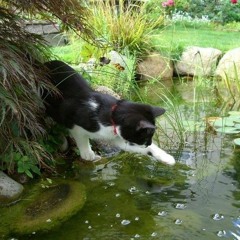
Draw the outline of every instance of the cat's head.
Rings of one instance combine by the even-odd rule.
[[[139,145],[148,146],[152,144],[152,138],[156,128],[155,123],[155,118],[165,113],[165,109],[148,105],[142,104],[136,104],[130,103],[132,104],[125,104],[124,109],[122,109],[119,113],[121,120],[120,128],[121,136],[130,143]]]

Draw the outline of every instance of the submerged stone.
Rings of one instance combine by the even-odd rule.
[[[71,217],[82,208],[86,200],[85,186],[77,181],[67,180],[53,180],[53,183],[49,185],[46,183],[39,183],[28,190],[24,199],[17,204],[7,209],[2,208],[2,216],[6,215],[6,218],[2,218],[3,225],[8,231],[8,233],[20,235],[29,234],[33,232],[41,232],[55,228]]]

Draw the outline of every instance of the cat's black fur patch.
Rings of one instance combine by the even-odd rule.
[[[109,95],[97,92],[91,89],[88,83],[72,68],[63,62],[55,60],[45,63],[45,65],[49,70],[49,79],[59,90],[62,96],[57,96],[47,92],[44,93],[43,99],[45,100],[47,113],[49,115],[57,122],[65,126],[70,129],[75,125],[79,126],[90,132],[97,132],[100,128],[100,123],[104,126],[111,126],[113,122],[120,128],[121,136],[126,140],[133,143],[147,146],[151,145],[152,139],[155,129],[155,117],[162,115],[165,111],[163,108],[153,107],[149,105],[131,102],[124,100],[119,100]],[[113,105],[117,105],[114,111],[111,110]],[[91,102],[95,104],[96,108],[91,103]]]

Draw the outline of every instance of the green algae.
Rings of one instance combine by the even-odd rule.
[[[64,180],[54,179],[51,185],[45,182],[46,185],[40,182],[29,188],[23,198],[16,205],[1,209],[1,219],[0,236],[4,237],[9,234],[14,235],[21,235],[30,234],[34,232],[41,232],[49,230],[61,225],[65,221],[67,220],[79,211],[85,203],[86,199],[86,194],[84,185],[77,181],[69,180]],[[43,186],[48,186],[44,188]]]

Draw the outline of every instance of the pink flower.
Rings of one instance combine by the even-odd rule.
[[[174,6],[174,0],[168,0],[167,3],[168,6]],[[233,0],[231,0],[233,1],[235,1]],[[236,1],[238,0],[235,0]]]
[[[232,5],[233,4],[237,4],[238,0],[231,0]]]
[[[162,7],[167,8],[165,7],[170,7],[174,6],[174,0],[169,0],[165,2],[162,2]]]
[[[163,8],[167,7],[167,2],[162,2],[162,7],[165,7]]]

